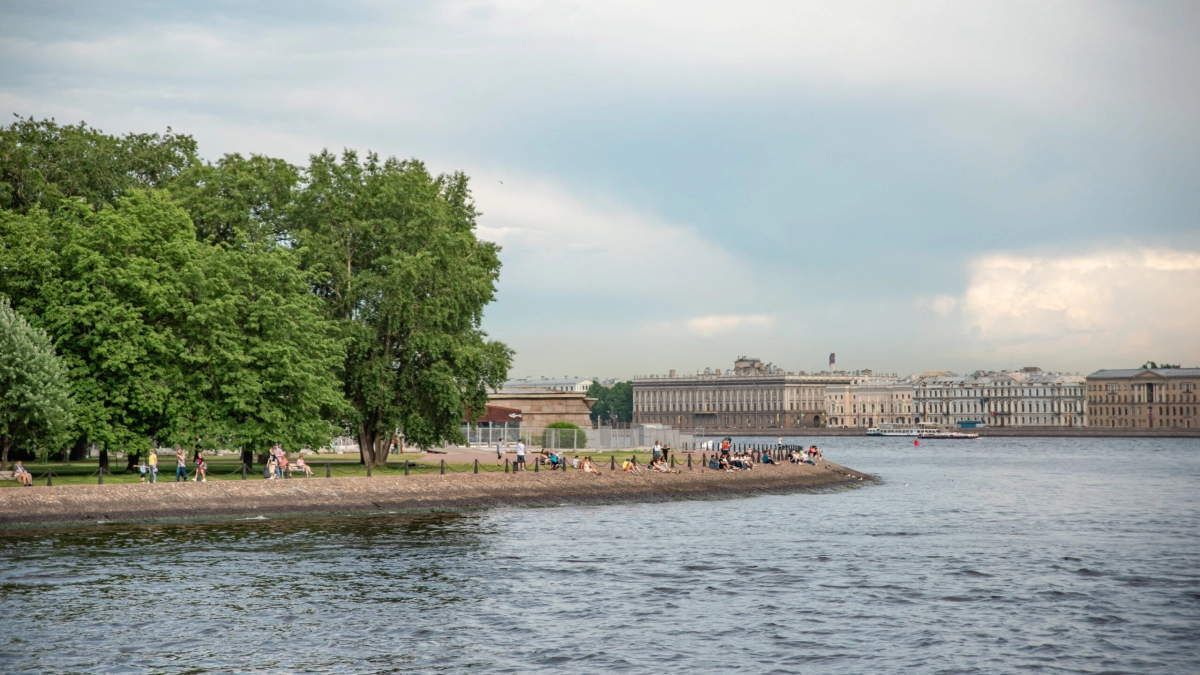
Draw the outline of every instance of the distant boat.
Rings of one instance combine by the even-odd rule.
[[[959,431],[950,429],[944,429],[934,423],[898,424],[884,423],[874,427],[867,428],[866,436],[905,437],[913,437],[925,439],[974,439],[979,438],[979,434]]]

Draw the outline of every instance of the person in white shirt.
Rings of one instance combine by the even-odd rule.
[[[518,441],[516,448],[517,452],[517,459],[516,463],[518,467],[513,470],[521,469],[519,470],[524,470],[526,461],[525,454],[525,446],[522,441]]]

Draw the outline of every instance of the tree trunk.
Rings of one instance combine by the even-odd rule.
[[[125,473],[131,473],[136,470],[137,462],[140,458],[140,452],[127,453],[127,465]]]
[[[2,453],[0,453],[0,470],[7,471],[8,469],[8,461],[9,451],[12,444],[11,436],[5,435],[0,438],[0,445],[2,445]]]
[[[253,466],[254,460],[254,454],[252,450],[248,450],[243,448],[241,454],[242,463],[248,466]]]
[[[381,437],[378,441],[380,449],[377,453],[377,466],[386,466],[392,443],[392,440],[390,434],[386,437]]]
[[[375,449],[375,444],[378,438],[378,432],[374,429],[373,425],[360,424],[359,441],[360,451],[360,455],[364,464],[369,463],[374,467],[376,458]]]
[[[107,471],[109,467],[107,446],[102,447],[99,453],[99,467],[104,470]]]
[[[73,462],[76,461],[81,461],[86,458],[88,446],[88,440],[86,435],[81,435],[70,449],[68,460]]]

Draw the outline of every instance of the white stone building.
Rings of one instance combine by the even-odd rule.
[[[870,379],[854,383],[826,385],[825,391],[826,417],[830,427],[867,428],[883,424],[908,424],[914,422],[913,395],[912,381],[891,379]]]
[[[1087,425],[1085,378],[1078,375],[1045,372],[1031,366],[1015,372],[977,372],[971,375],[959,375],[946,372],[925,374],[917,379],[913,387],[914,421],[935,423],[952,426],[1035,427],[1082,427]]]
[[[578,392],[587,393],[593,383],[593,379],[577,377],[549,378],[543,376],[539,378],[527,378],[507,381],[503,386],[504,389],[550,389],[555,391]]]

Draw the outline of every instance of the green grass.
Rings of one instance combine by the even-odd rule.
[[[91,459],[79,462],[61,463],[25,463],[26,468],[35,478],[34,485],[45,485],[47,469],[54,470],[53,485],[97,484],[98,459]],[[332,477],[367,476],[366,467],[353,458],[316,456],[304,458],[313,472],[313,480],[326,477],[326,462]],[[241,480],[240,459],[233,456],[222,456],[208,459],[208,480]],[[595,463],[608,467],[614,458],[618,466],[623,460],[636,455],[640,464],[648,463],[649,452],[633,451],[579,452],[579,457],[590,456]],[[104,484],[140,483],[140,475],[136,470],[126,474],[124,458],[110,461],[110,473],[104,475]],[[429,454],[422,460],[416,460],[415,455],[409,458],[411,475],[440,473],[441,469],[439,455]],[[374,467],[371,473],[376,476],[404,475],[404,457],[392,455],[387,467]],[[160,455],[158,482],[174,482],[175,466],[173,456],[165,458]],[[469,473],[474,470],[474,463],[447,463],[446,474]],[[480,473],[502,471],[502,465],[498,468],[493,456],[479,459]],[[247,473],[247,480],[263,480],[263,465],[255,464],[252,471]],[[16,481],[0,481],[0,489],[20,486]],[[527,470],[533,471],[533,462],[536,452],[530,452]],[[188,479],[195,478],[194,464],[188,463]],[[682,466],[686,466],[686,455],[679,454],[676,462],[682,461]],[[515,456],[510,453],[507,457],[511,463]],[[567,451],[568,458],[574,457],[575,453]]]

